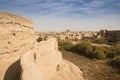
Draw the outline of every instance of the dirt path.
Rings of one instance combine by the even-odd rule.
[[[83,71],[83,75],[85,79],[86,80],[120,80],[120,74],[117,73],[117,70],[114,69],[110,66],[106,64],[106,61],[99,60],[95,60],[89,59],[83,56],[78,55],[71,52],[63,51],[62,54],[63,54],[63,58],[68,60],[75,64],[76,65]]]

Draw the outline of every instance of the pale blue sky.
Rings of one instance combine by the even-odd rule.
[[[120,30],[120,0],[0,0],[0,11],[6,11],[23,15],[24,16],[31,18],[34,22],[36,32],[37,31],[63,31],[69,29],[73,31],[94,31],[102,29],[115,30]]]

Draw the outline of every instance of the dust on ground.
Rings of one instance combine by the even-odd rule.
[[[114,68],[107,64],[108,61],[104,60],[101,60],[89,59],[83,56],[70,52],[66,51],[62,51],[63,58],[69,60],[70,61],[80,68],[83,73],[83,75],[85,79],[86,80],[120,80],[120,73],[118,73],[118,70]]]

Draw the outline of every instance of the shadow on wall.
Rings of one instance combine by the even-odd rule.
[[[20,60],[17,61],[10,65],[5,74],[4,79],[5,80],[20,80],[20,72],[21,74],[20,70],[21,72],[20,68],[21,70],[20,65]]]

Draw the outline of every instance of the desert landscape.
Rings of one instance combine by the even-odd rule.
[[[118,43],[120,40],[120,31],[111,31],[103,30],[96,32],[73,32],[69,30],[62,32],[56,33],[58,32],[51,32],[47,33],[41,32],[35,32],[32,20],[23,17],[19,15],[6,12],[0,12],[0,64],[1,68],[0,69],[0,80],[119,80],[120,78],[119,68],[120,64],[120,59],[119,55],[120,49],[119,49],[120,44]],[[94,51],[90,53],[91,48],[89,51],[90,45],[86,44],[90,42],[91,41],[91,46],[95,49]],[[112,45],[113,46],[115,47],[116,42],[118,46],[114,49],[112,49]],[[83,43],[84,40],[87,43]],[[98,48],[98,52],[96,52],[97,48]],[[99,48],[104,48],[102,49],[99,50]],[[113,35],[114,36],[110,36],[108,35]]]
[[[120,0],[0,0],[0,80],[120,80]]]

